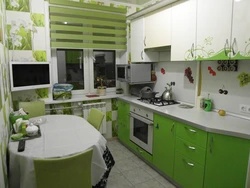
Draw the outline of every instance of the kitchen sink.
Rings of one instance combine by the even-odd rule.
[[[193,106],[185,104],[182,104],[178,105],[178,107],[186,109],[190,109],[194,107]]]

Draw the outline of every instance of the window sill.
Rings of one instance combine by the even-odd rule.
[[[123,96],[124,94],[107,93],[105,94],[107,95],[95,97],[88,97],[85,95],[73,95],[71,99],[65,100],[58,100],[48,99],[44,99],[45,104],[53,104],[68,103],[75,102],[86,101],[93,100],[106,99],[117,98]]]

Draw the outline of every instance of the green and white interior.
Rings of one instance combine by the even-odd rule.
[[[123,143],[136,152],[136,147],[129,140],[129,121],[125,115],[129,109],[129,102],[125,102],[118,99],[121,95],[116,94],[116,88],[123,88],[124,94],[129,94],[130,86],[126,83],[113,80],[116,85],[106,88],[106,96],[87,98],[86,94],[97,94],[97,89],[93,55],[101,51],[111,51],[115,53],[115,64],[152,62],[158,80],[152,85],[155,92],[163,93],[167,83],[174,81],[177,84],[173,87],[174,99],[195,106],[198,96],[211,97],[214,111],[206,113],[215,113],[221,109],[225,110],[228,116],[245,120],[250,122],[250,1],[246,0],[184,0],[174,1],[168,0],[156,1],[122,0],[118,1],[110,0],[0,0],[0,188],[8,187],[7,162],[7,149],[11,128],[9,120],[9,114],[12,109],[17,109],[18,102],[25,101],[44,100],[46,105],[46,114],[71,114],[83,116],[81,109],[70,108],[83,104],[98,102],[106,102],[106,129],[103,134],[107,138],[118,137]],[[245,186],[247,167],[238,169],[237,162],[247,166],[250,144],[250,140],[228,135],[208,133],[196,128],[200,135],[199,139],[187,137],[182,129],[186,126],[194,127],[155,113],[153,122],[165,125],[162,132],[154,127],[154,144],[153,155],[145,153],[141,156],[168,177],[186,188],[197,188],[201,187],[212,188],[240,188]],[[60,80],[58,68],[60,64],[58,52],[68,53],[67,62],[73,64],[78,57],[74,55],[80,53],[83,60],[84,87],[72,91],[72,99],[66,100],[53,100],[52,87],[33,90],[16,91],[12,92],[10,88],[9,65],[10,61],[31,62],[50,62],[52,66],[52,85]],[[191,173],[181,165],[183,155],[199,166],[196,171]],[[184,153],[183,143],[194,144],[199,150],[199,157]],[[229,61],[233,63],[237,62],[237,68],[230,71],[219,71],[219,62]],[[173,120],[179,125],[175,132],[175,137],[166,135]],[[208,149],[212,139],[220,144],[215,149],[216,161]],[[192,70],[193,83],[184,75],[187,68]],[[227,95],[218,93],[219,88],[229,90]],[[214,180],[216,176],[221,176],[219,184],[209,180]],[[82,22],[78,17],[83,15],[89,17]],[[235,172],[233,177],[229,177],[226,172]],[[235,179],[234,183],[228,184],[230,178]],[[162,142],[173,143],[165,146]],[[170,158],[166,163],[165,157]],[[87,29],[82,32],[81,27]],[[237,122],[234,127],[237,131]],[[211,70],[217,73],[212,74]],[[108,32],[103,31],[108,28]]]

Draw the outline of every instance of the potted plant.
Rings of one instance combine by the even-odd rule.
[[[100,95],[106,95],[106,86],[104,86],[105,81],[104,77],[101,76],[97,77],[96,82],[97,86],[98,84],[97,89],[97,94]]]

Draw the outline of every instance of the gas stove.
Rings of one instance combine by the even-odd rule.
[[[140,101],[144,103],[150,104],[158,106],[166,106],[171,105],[178,104],[180,103],[174,100],[162,100],[162,98],[160,97],[156,97],[154,98],[143,98],[137,99]]]

